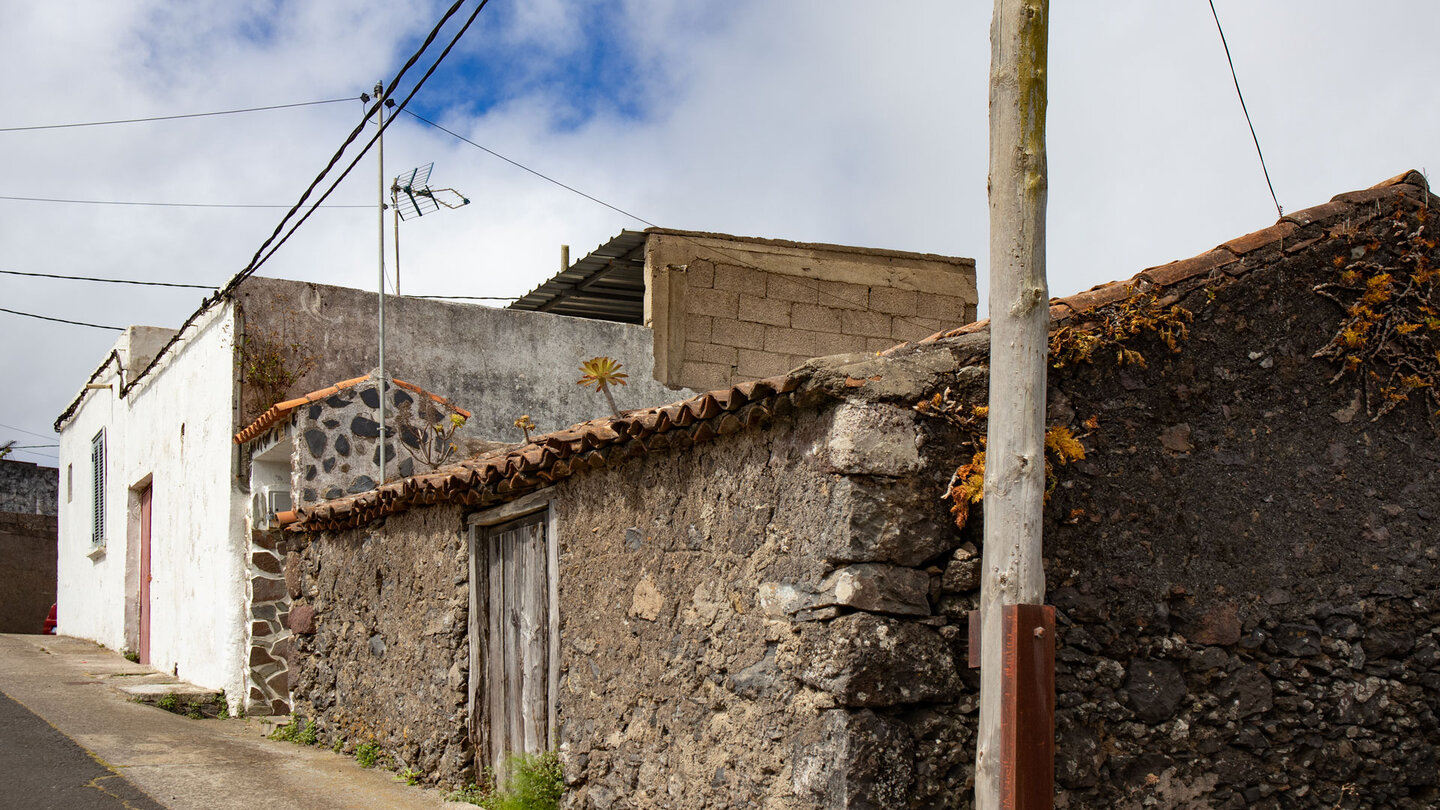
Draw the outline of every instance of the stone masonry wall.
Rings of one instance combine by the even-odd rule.
[[[1440,495],[1440,449],[1431,415],[1418,395],[1373,421],[1362,393],[1314,353],[1334,337],[1344,312],[1313,293],[1317,285],[1377,243],[1332,237],[1249,253],[1242,282],[1221,276],[1177,300],[1195,319],[1174,352],[1154,336],[1127,340],[1144,364],[1110,346],[1050,375],[1048,422],[1072,429],[1087,458],[1056,468],[1045,518],[1048,601],[1057,607],[1057,809],[1142,808],[1431,808],[1440,800],[1440,543],[1434,527]],[[972,460],[964,426],[913,409],[936,394],[967,408],[985,402],[987,346],[982,333],[882,356],[856,355],[814,363],[807,383],[843,399],[691,448],[661,452],[565,479],[552,489],[560,555],[558,737],[570,808],[963,808],[972,806],[977,673],[966,668],[966,616],[977,604],[984,504],[957,530],[942,496],[956,467]],[[444,668],[463,663],[461,640],[403,674],[364,657],[379,616],[365,620],[365,560],[387,558],[357,531],[316,559],[317,593],[356,605],[316,650],[357,679],[431,684]],[[386,550],[402,561],[453,541],[455,559],[435,569],[464,577],[459,510],[437,506],[390,518],[417,541]],[[352,709],[400,730],[390,691],[353,689],[376,707]],[[459,725],[439,715],[415,718],[413,734],[454,734]],[[430,616],[444,603],[438,574],[427,580],[436,595],[410,609]]]
[[[296,447],[293,490],[299,507],[373,489],[379,473],[379,387],[370,380],[296,410],[294,434]],[[449,420],[453,409],[398,385],[388,385],[387,436],[398,436],[400,440],[386,442],[386,478],[392,480],[434,470],[430,462],[441,458],[444,443],[431,427],[439,426],[449,433],[453,427]],[[467,435],[465,426],[453,431],[452,440],[461,447]],[[451,462],[464,455],[457,450],[450,458]]]
[[[880,350],[975,320],[977,300],[974,260],[910,253],[651,230],[646,249],[646,322],[655,332],[655,377],[669,385],[705,390],[784,373],[814,356]]]
[[[28,514],[56,515],[58,510],[59,469],[11,459],[0,459],[0,512],[10,512]]]
[[[294,632],[298,666],[293,688],[295,716],[316,722],[322,744],[350,752],[363,743],[378,744],[393,768],[418,770],[426,782],[459,785],[475,780],[466,706],[468,683],[468,559],[463,522],[459,507],[434,506],[390,517],[383,525],[359,531],[320,534],[293,560],[298,597],[289,612],[289,628]]]
[[[810,414],[672,454],[660,455],[568,480],[555,489],[560,551],[561,680],[557,703],[560,749],[570,790],[567,808],[877,807],[908,795],[921,744],[942,747],[933,737],[916,744],[911,728],[944,725],[946,714],[971,706],[954,647],[930,608],[932,573],[925,567],[961,541],[944,521],[915,516],[932,494],[898,477],[919,464],[914,413],[882,405],[872,410]]]
[[[21,514],[0,511],[0,583],[4,583],[0,588],[0,633],[40,633],[50,606],[56,602],[57,572],[57,518],[52,514]]]

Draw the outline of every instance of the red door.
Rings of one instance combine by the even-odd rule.
[[[151,548],[151,516],[152,488],[148,485],[140,494],[140,532],[138,613],[139,635],[139,655],[140,663],[150,664],[150,618]]]

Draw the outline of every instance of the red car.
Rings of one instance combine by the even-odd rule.
[[[45,620],[44,620],[42,632],[44,634],[51,635],[55,634],[57,625],[57,605],[53,603]]]

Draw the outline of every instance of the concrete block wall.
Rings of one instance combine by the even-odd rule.
[[[645,322],[655,332],[655,378],[668,385],[707,390],[786,372],[814,356],[877,351],[975,320],[977,299],[974,260],[925,254],[735,237],[657,229],[647,232]]]
[[[0,584],[0,626],[0,633],[39,633],[50,607],[56,600],[57,544],[57,517],[53,514],[29,514],[0,511]]]

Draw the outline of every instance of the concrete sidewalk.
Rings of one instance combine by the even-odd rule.
[[[388,771],[361,769],[353,759],[326,750],[269,740],[264,735],[268,725],[258,720],[193,720],[128,700],[116,687],[129,678],[152,679],[153,670],[128,662],[119,654],[85,641],[59,636],[0,635],[0,691],[72,740],[104,765],[169,810],[263,810],[393,808],[458,808],[466,806],[444,802],[439,792],[397,783]],[[21,800],[15,807],[25,807],[24,797],[8,796],[5,801]]]

